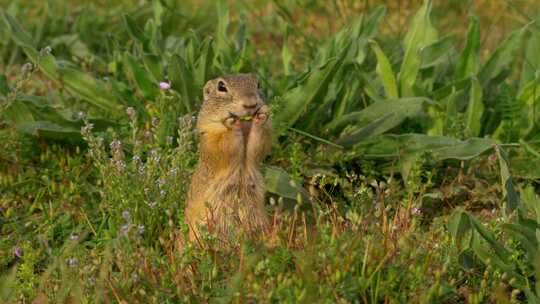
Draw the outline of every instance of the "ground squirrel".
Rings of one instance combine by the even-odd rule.
[[[232,240],[242,230],[252,236],[257,236],[268,228],[269,222],[264,205],[264,181],[259,168],[261,162],[270,151],[271,145],[271,124],[268,107],[264,102],[257,77],[253,74],[224,75],[207,82],[203,89],[204,100],[197,119],[197,129],[200,135],[199,160],[191,181],[185,212],[185,220],[190,229],[190,240],[198,238],[199,226],[204,226],[221,240]]]

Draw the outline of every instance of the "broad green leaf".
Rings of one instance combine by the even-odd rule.
[[[162,37],[161,38],[161,33],[159,28],[155,23],[154,19],[148,19],[145,24],[144,31],[146,37],[148,37],[148,45],[145,49],[145,51],[154,54],[160,54],[161,52],[160,42]]]
[[[296,200],[300,195],[305,202],[309,201],[309,197],[306,191],[292,181],[287,173],[282,169],[278,167],[270,166],[265,167],[265,184],[267,192],[273,193],[277,195],[287,199]]]
[[[0,15],[4,24],[10,33],[15,43],[22,48],[25,53],[30,59],[34,65],[39,66],[43,73],[48,77],[54,80],[58,80],[57,65],[54,57],[50,54],[41,54],[35,49],[34,44],[30,35],[28,32],[24,31],[16,19],[7,14],[2,10],[0,10]]]
[[[505,232],[511,237],[519,241],[520,245],[525,248],[530,260],[533,260],[540,252],[538,246],[538,242],[536,238],[536,229],[529,227],[521,223],[513,223],[503,224],[503,228]]]
[[[475,254],[481,259],[483,263],[488,264],[502,272],[508,273],[511,278],[514,278],[513,282],[515,287],[523,288],[526,284],[526,279],[515,271],[515,267],[511,264],[506,261],[501,259],[497,254],[493,255],[494,249],[490,246],[484,241],[479,234],[473,234],[473,238],[472,247]]]
[[[60,72],[60,77],[66,88],[72,93],[88,102],[88,103],[106,111],[109,116],[118,117],[121,104],[119,100],[107,89],[105,83],[87,74],[72,68],[63,68]]]
[[[535,78],[521,88],[517,94],[505,83],[500,86],[501,95],[497,101],[502,113],[502,119],[495,121],[498,125],[494,132],[492,132],[492,137],[504,142],[516,141],[521,138],[522,139],[528,138],[538,133],[538,126],[540,122],[540,117],[537,113],[540,108],[540,78]]]
[[[499,242],[496,238],[494,233],[488,229],[480,222],[473,216],[469,215],[469,220],[473,228],[479,233],[482,238],[488,242],[490,246],[494,248],[495,252],[503,261],[507,261],[511,254],[509,250],[504,247],[504,245]]]
[[[448,230],[451,236],[454,240],[457,245],[461,244],[461,241],[472,228],[469,218],[468,214],[461,208],[457,208],[452,214],[449,219],[448,224]],[[462,250],[467,248],[461,248]]]
[[[522,49],[522,42],[525,31],[526,33],[527,25],[525,27],[510,34],[497,48],[492,54],[486,63],[481,68],[478,77],[482,86],[484,86],[493,79],[500,75],[517,57],[516,55],[519,50]]]
[[[482,126],[482,119],[484,112],[484,107],[482,99],[483,98],[482,89],[481,85],[477,78],[472,78],[471,83],[471,87],[469,97],[469,101],[466,114],[466,131],[469,136],[479,136],[481,132]]]
[[[155,83],[157,83],[161,81],[165,81],[165,78],[163,72],[163,65],[160,56],[152,54],[144,54],[143,57],[143,61],[145,69],[150,72],[149,78]]]
[[[503,190],[503,195],[506,201],[505,210],[507,215],[511,214],[519,205],[519,199],[518,195],[514,189],[512,179],[509,168],[508,157],[505,151],[498,145],[495,146],[496,151],[499,161],[501,181],[501,185]]]
[[[451,35],[448,35],[431,44],[426,46],[419,50],[419,55],[421,59],[421,64],[420,68],[423,69],[430,68],[440,64],[440,63],[451,60],[451,55],[454,50],[453,45],[455,36]]]
[[[0,276],[0,302],[7,303],[11,302],[15,297],[15,291],[17,280],[17,266],[12,266],[10,267],[6,265],[5,269]],[[0,218],[0,224],[5,225],[5,222]]]
[[[451,126],[458,118],[458,108],[457,101],[462,91],[457,92],[454,87],[452,91],[453,92],[440,101],[442,109],[440,110],[434,107],[429,108],[427,112],[431,119],[432,123],[431,127],[426,131],[427,135],[434,136],[448,135]]]
[[[289,27],[287,25],[285,28],[285,33],[283,37],[283,44],[281,52],[281,57],[283,68],[284,74],[287,75],[291,74],[291,63],[293,55],[291,53],[288,46],[288,31]]]
[[[419,97],[414,97],[410,98],[406,98],[390,99],[378,101],[359,111],[346,114],[328,124],[324,129],[332,131],[351,125],[361,127],[366,125],[388,114],[395,114],[395,116],[403,118],[403,119],[417,115],[422,111],[425,106],[434,104],[433,102],[427,98]]]
[[[60,81],[59,69],[60,68],[54,56],[50,54],[41,54],[34,49],[26,47],[21,47],[27,56],[31,59],[32,63],[39,67],[42,72],[49,78],[56,81]]]
[[[403,118],[391,113],[390,113],[376,119],[358,130],[356,130],[341,136],[335,143],[348,147],[357,143],[360,141],[373,136],[381,134],[387,131],[393,127],[399,125],[403,120]]]
[[[163,14],[164,10],[163,6],[160,1],[156,0],[152,1],[152,6],[154,15],[154,19],[155,23],[157,26],[161,26],[162,22]]]
[[[14,100],[14,101],[8,104],[2,113],[4,118],[13,126],[18,129],[23,123],[35,120],[33,115],[28,106],[18,100]]]
[[[376,55],[377,59],[377,64],[376,71],[378,75],[382,81],[385,92],[387,98],[398,98],[398,90],[396,80],[390,63],[388,59],[379,46],[376,41],[370,39],[370,44],[372,49]]]
[[[422,61],[419,53],[421,49],[435,42],[437,38],[437,31],[432,25],[430,20],[431,6],[431,0],[425,0],[421,7],[415,15],[408,31],[405,37],[404,45],[405,49],[403,60],[399,74],[400,92],[402,97],[408,97],[415,96],[414,89],[413,89],[416,82],[417,75],[422,63]]]
[[[525,56],[523,62],[522,73],[521,71],[520,87],[527,85],[530,81],[537,78],[538,76],[537,74],[540,69],[540,29],[530,31],[530,35],[527,41]]]
[[[229,9],[226,2],[222,0],[218,0],[217,3],[217,13],[218,15],[216,33],[215,32],[216,49],[217,59],[221,59],[221,64],[227,66],[231,64],[232,43],[229,37],[228,31],[230,22]]]
[[[413,117],[419,115],[427,105],[432,104],[430,100],[426,98],[404,98],[392,100],[384,100],[376,102],[364,109],[360,111],[347,114],[331,122],[325,129],[333,132],[344,127],[349,126],[347,132],[341,135],[336,143],[347,146],[353,145],[359,141],[369,137],[381,134],[397,126],[407,118]]]
[[[202,88],[205,83],[212,74],[212,65],[214,57],[214,42],[211,38],[207,38],[202,42],[195,67],[195,70],[193,71],[195,84],[196,84],[198,88]]]
[[[196,93],[193,84],[192,74],[183,58],[177,55],[173,55],[169,63],[169,69],[168,73],[171,84],[173,89],[180,93],[183,103],[187,112],[193,111],[194,97]]]
[[[333,80],[333,76],[341,66],[348,50],[348,46],[341,51],[339,56],[325,63],[323,66],[313,69],[310,73],[305,83],[289,91],[283,96],[284,104],[279,113],[274,116],[274,121],[276,124],[277,128],[276,132],[278,136],[297,121],[306,110],[310,104],[324,97],[327,91],[329,83]]]
[[[356,75],[353,80],[346,82],[348,83],[341,82],[336,84],[342,86],[342,97],[337,100],[332,110],[332,119],[337,119],[343,116],[344,114],[357,107],[353,103],[357,100],[358,93],[361,89],[363,85],[362,81],[363,75],[358,79]]]
[[[133,18],[126,14],[125,14],[121,17],[123,17],[123,21],[128,33],[134,40],[139,42],[140,43],[145,47],[148,43],[148,39],[145,35],[144,31],[137,24]]]
[[[455,79],[460,80],[468,78],[477,74],[480,66],[479,55],[480,57],[480,29],[478,19],[472,16],[468,31],[467,38],[464,49],[460,56],[456,71],[455,72]]]
[[[534,258],[530,258],[534,268],[535,279],[540,277],[540,247],[537,246],[535,249],[536,249]],[[539,303],[540,301],[538,297],[540,294],[540,283],[536,280],[534,289],[536,292],[536,296],[531,290],[530,292],[526,294],[528,299],[530,303]],[[537,243],[540,243],[540,229],[536,229],[536,239]]]
[[[536,77],[528,83],[524,85],[516,97],[519,109],[521,113],[513,122],[518,130],[520,138],[525,138],[531,134],[533,134],[537,131],[537,127],[540,122],[537,112],[540,108],[540,77]]]
[[[52,104],[45,97],[19,95],[16,99],[9,104],[5,111],[5,116],[14,127],[20,132],[31,135],[42,137],[47,139],[77,142],[82,141],[80,130],[84,123],[75,113],[68,110],[60,110]],[[112,121],[101,119],[96,119],[89,117],[89,122],[93,124],[96,131],[101,131],[110,126],[116,125]]]
[[[11,35],[11,37],[17,45],[25,47],[34,48],[35,44],[30,34],[24,30],[14,17],[9,15],[2,9],[0,9],[0,16],[2,20],[5,27],[7,28]]]
[[[80,132],[80,128],[77,128],[62,126],[50,121],[32,121],[24,124],[19,127],[18,130],[23,133],[35,136],[49,139],[53,140],[66,141],[71,141],[73,142],[82,141],[81,133]]]
[[[446,116],[446,118],[444,124],[444,134],[448,134],[451,124],[458,120],[458,115],[459,111],[458,106],[458,99],[460,95],[464,94],[464,91],[461,90],[459,91],[454,90],[450,95],[445,98]]]
[[[531,158],[531,155],[519,155],[511,157],[512,168],[511,166],[513,176],[520,179],[536,180],[540,180],[540,159],[536,158]]]
[[[386,13],[386,6],[380,5],[370,10],[369,14],[366,16],[361,25],[361,32],[358,34],[368,39],[370,39],[376,36],[379,28],[380,21]]]
[[[520,197],[525,206],[529,210],[533,211],[536,218],[536,222],[540,224],[540,199],[538,195],[536,193],[534,188],[530,184],[520,191],[521,196]]]
[[[9,93],[11,91],[7,82],[7,78],[4,74],[0,74],[0,96],[7,96]]]
[[[422,134],[403,134],[401,135],[381,135],[363,141],[355,145],[353,149],[365,157],[376,158],[399,157],[404,154],[429,152],[435,160],[456,159],[467,160],[478,156],[486,151],[491,150],[496,142],[493,140],[485,138],[471,138],[463,141],[458,139],[442,136],[430,136]]]
[[[400,173],[404,183],[406,185],[408,184],[409,180],[410,173],[414,166],[416,164],[420,161],[421,155],[417,154],[403,154],[399,159],[398,163],[399,169],[399,173]]]
[[[125,52],[124,57],[124,64],[126,68],[126,73],[128,77],[135,83],[146,99],[154,100],[159,93],[158,84],[155,79],[151,78],[148,71],[140,64],[137,61],[129,52]]]
[[[82,59],[88,59],[94,56],[90,51],[87,46],[80,38],[78,34],[66,34],[62,35],[56,37],[52,39],[50,43],[52,48],[55,49],[60,46],[63,45],[68,48],[72,55]]]
[[[470,84],[470,80],[469,79],[466,79],[448,84],[441,88],[435,90],[431,93],[433,96],[432,98],[435,100],[440,100],[446,98],[454,92],[458,92],[467,88]]]
[[[363,88],[365,93],[371,100],[376,101],[381,101],[385,99],[384,97],[379,95],[379,92],[378,87],[375,81],[373,81],[372,76],[366,73],[360,71],[360,75],[363,81]]]

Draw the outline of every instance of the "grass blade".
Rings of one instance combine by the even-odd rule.
[[[376,71],[378,75],[382,81],[385,92],[387,98],[398,98],[398,90],[396,80],[390,63],[388,59],[378,44],[374,40],[370,40],[370,45],[372,49],[376,55],[377,59],[377,64]]]
[[[400,92],[402,97],[407,97],[416,96],[413,89],[416,82],[417,75],[422,63],[419,53],[420,50],[430,44],[436,41],[437,37],[437,32],[430,22],[431,4],[431,0],[425,0],[422,6],[415,15],[410,28],[405,37],[404,45],[405,47],[405,51],[403,60],[399,74]]]
[[[467,110],[466,115],[466,133],[470,136],[479,136],[481,131],[482,125],[482,119],[484,111],[484,106],[482,100],[482,88],[477,78],[473,78],[471,81],[471,87],[469,97],[469,101]]]
[[[460,57],[457,68],[455,72],[455,77],[456,81],[470,77],[477,74],[480,66],[479,55],[480,57],[480,28],[478,20],[476,17],[472,17],[468,30],[467,38],[464,49]]]

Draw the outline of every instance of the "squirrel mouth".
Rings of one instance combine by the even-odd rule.
[[[253,118],[257,115],[261,107],[262,106],[258,106],[254,111],[248,111],[241,113],[243,114],[238,114],[231,112],[229,112],[230,117],[232,117],[238,120],[244,137],[247,137],[250,132],[252,125]]]
[[[245,111],[240,114],[229,112],[229,116],[239,120],[243,122],[249,122],[257,115],[260,110],[262,106],[260,106],[255,109],[250,111]]]

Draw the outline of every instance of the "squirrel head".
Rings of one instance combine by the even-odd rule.
[[[264,98],[260,89],[259,82],[255,74],[235,74],[231,75],[225,75],[208,81],[203,88],[203,102],[199,116],[200,123],[215,122],[222,121],[228,117],[233,116],[241,117],[253,115],[257,112],[259,108],[265,104]]]

